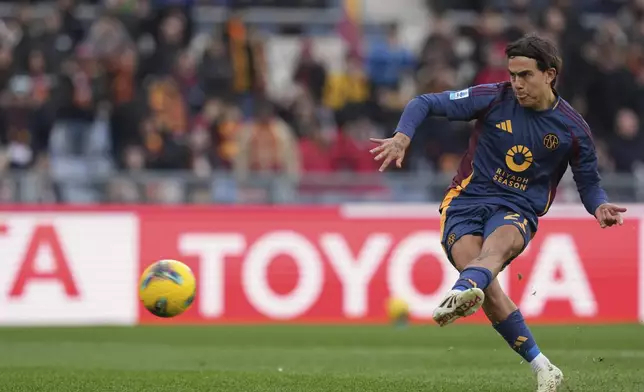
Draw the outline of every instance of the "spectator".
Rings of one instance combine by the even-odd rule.
[[[455,34],[454,27],[451,22],[444,18],[436,18],[433,24],[433,29],[427,37],[419,54],[418,66],[416,72],[430,74],[434,69],[446,67],[453,67],[457,66],[457,57],[455,51]]]
[[[622,173],[631,173],[636,162],[644,163],[644,135],[641,131],[641,126],[640,121],[636,113],[629,109],[620,109],[616,117],[615,134],[611,136],[609,143],[611,154],[614,158],[615,166],[615,171]]]
[[[84,33],[85,33],[81,22],[75,15],[75,4],[74,0],[57,0],[57,7],[58,13],[54,12],[50,15],[58,15],[60,18],[60,28],[53,28],[57,25],[52,18],[50,22],[49,31],[57,33],[55,47],[59,52],[68,53],[82,40]]]
[[[234,161],[238,154],[240,149],[239,142],[240,130],[242,126],[243,118],[241,109],[235,105],[225,105],[223,111],[220,122],[217,123],[216,131],[213,138],[214,144],[220,165],[220,169],[229,170],[233,167]]]
[[[369,141],[369,137],[378,137],[379,131],[371,121],[365,117],[359,117],[346,123],[342,130],[338,135],[331,148],[332,165],[334,172],[357,173],[362,173],[363,175],[376,174],[379,165],[373,158],[369,151],[372,145]],[[381,185],[382,177],[376,177],[364,183],[357,183],[349,177],[349,180],[339,184],[342,188],[342,193],[368,197],[375,195],[385,195],[389,192]]]
[[[127,145],[141,143],[139,131],[147,106],[144,88],[141,82],[139,64],[139,56],[133,47],[128,47],[114,59],[106,64],[110,86],[109,92],[112,109],[110,121],[111,129],[111,144],[115,152],[122,151]],[[114,156],[119,160],[118,153]]]
[[[55,141],[53,148],[53,153],[67,155],[84,156],[88,155],[88,147],[90,135],[89,129],[93,126],[99,107],[107,98],[107,83],[106,76],[99,66],[98,61],[88,46],[81,46],[77,49],[75,59],[69,61],[65,64],[58,91],[59,97],[59,103],[56,115],[56,122],[51,134]]]
[[[183,98],[181,88],[175,79],[170,76],[157,78],[153,80],[148,87],[148,104],[156,126],[162,128],[168,132],[175,134],[184,134],[188,129],[188,124],[189,110],[186,102]]]
[[[190,168],[190,153],[188,147],[182,143],[180,137],[173,132],[171,128],[168,128],[167,123],[158,117],[150,117],[142,122],[142,131],[145,150],[146,164],[146,168],[160,170],[185,170]]]
[[[227,123],[229,114],[227,113],[223,103],[216,99],[209,99],[203,107],[202,113],[197,118],[191,132],[189,141],[192,157],[192,169],[194,173],[201,177],[208,177],[216,170],[227,170],[231,168],[233,157],[237,155],[236,134],[238,126]]]
[[[284,121],[276,117],[272,106],[266,101],[258,105],[255,119],[243,124],[238,133],[238,141],[239,151],[234,163],[234,168],[240,180],[244,180],[253,174],[262,174],[269,173],[285,175],[292,180],[296,180],[299,176],[300,160],[293,132]]]
[[[325,67],[313,57],[311,40],[305,39],[302,43],[301,52],[299,58],[299,62],[296,66],[294,77],[295,82],[299,84],[310,92],[315,104],[318,105],[321,103],[327,78],[327,73]]]
[[[223,98],[224,99],[230,99],[234,98],[233,91],[232,81],[234,73],[230,59],[227,54],[223,41],[218,37],[211,37],[201,60],[199,72],[203,79],[203,88],[207,96]]]
[[[118,56],[122,50],[132,45],[131,38],[122,23],[116,18],[109,15],[104,15],[93,23],[84,42],[84,47],[92,51],[95,57],[102,60],[108,60],[113,56]]]
[[[334,171],[334,156],[332,156],[332,147],[337,135],[336,131],[323,128],[319,122],[315,121],[308,129],[306,133],[299,141],[299,151],[301,158],[301,169],[303,173],[330,173]]]
[[[169,13],[161,22],[158,33],[158,38],[154,52],[147,65],[147,71],[152,74],[159,75],[168,75],[172,74],[178,56],[185,46],[187,23],[185,15],[181,12],[176,10]]]
[[[175,67],[174,78],[178,86],[181,91],[182,99],[186,104],[189,111],[189,115],[193,115],[197,113],[202,106],[205,98],[205,95],[201,86],[201,81],[197,72],[197,65],[194,56],[188,51],[183,51],[178,56]]]
[[[398,37],[399,33],[397,25],[392,25],[387,30],[386,39],[382,42],[376,41],[370,49],[367,60],[367,72],[370,80],[374,87],[386,87],[398,89],[402,78],[405,74],[410,73],[414,67],[414,57],[408,49],[402,46]]]
[[[264,88],[266,72],[265,67],[263,42],[260,40],[257,32],[247,27],[239,15],[235,13],[227,22],[223,35],[225,43],[228,47],[234,73],[233,82],[233,89],[238,94],[259,94],[263,92]]]
[[[331,74],[327,80],[324,97],[324,105],[334,110],[339,111],[348,105],[363,104],[369,99],[370,90],[368,77],[364,70],[361,60],[353,54],[347,54],[346,59],[346,67],[343,73],[339,73]]]
[[[618,110],[623,107],[627,107],[635,101],[635,81],[633,76],[625,66],[625,45],[627,38],[619,26],[613,21],[608,21],[600,28],[588,53],[591,65],[591,71],[586,93],[588,108],[587,120],[591,126],[600,137],[607,137],[613,127]]]
[[[505,46],[499,43],[488,45],[486,52],[486,58],[485,65],[478,74],[475,79],[474,84],[481,84],[496,83],[509,80],[509,75],[506,67]]]
[[[280,117],[284,119],[294,131],[299,138],[308,134],[308,129],[314,127],[314,123],[319,121],[324,118],[332,116],[325,113],[323,108],[317,105],[310,91],[306,88],[297,88],[292,101],[288,105],[283,102],[283,107],[279,111]]]
[[[379,167],[369,152],[372,147],[369,141],[369,137],[379,137],[379,132],[368,118],[364,117],[359,117],[354,120],[347,122],[333,144],[331,153],[332,159],[332,163],[334,171],[360,172],[372,172]]]
[[[11,168],[27,168],[37,159],[39,154],[46,150],[49,130],[52,125],[52,118],[50,108],[47,104],[52,87],[52,81],[45,73],[45,60],[41,51],[33,50],[29,55],[28,73],[22,74],[17,74],[11,79],[6,98],[6,109],[4,113],[5,126],[8,132],[6,136],[8,145],[8,151]]]

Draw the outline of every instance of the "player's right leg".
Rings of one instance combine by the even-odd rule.
[[[453,252],[454,244],[465,234],[473,234],[482,235],[484,239],[480,253],[474,258],[469,260],[466,265],[460,272],[459,277],[452,289],[434,312],[433,318],[441,326],[447,325],[462,317],[466,317],[475,313],[483,304],[485,297],[484,291],[495,279],[497,275],[511,259],[520,254],[529,241],[531,232],[526,220],[520,219],[520,214],[511,214],[512,219],[505,219],[507,212],[496,206],[490,206],[483,204],[467,208],[460,207],[458,214],[452,215],[448,208],[443,217],[445,232],[451,234],[443,234],[443,246],[448,256]],[[462,220],[462,215],[468,211],[477,218],[476,223],[477,229],[481,222],[484,229],[475,233],[464,231],[472,224],[466,220]]]
[[[494,279],[490,285],[484,290],[485,298],[482,306],[483,310],[487,317],[493,325],[500,323],[508,318],[514,312],[518,309],[512,300],[506,295],[497,279]],[[483,245],[483,236],[466,235],[455,242],[449,251],[448,257],[456,269],[460,272],[467,267],[471,260],[479,256]]]
[[[469,206],[447,207],[442,211],[441,222],[441,243],[446,254],[452,263],[456,266],[451,254],[455,250],[459,252],[459,260],[469,258],[469,262],[479,255],[483,242],[482,238],[484,231],[484,217],[488,214],[487,207],[479,205]],[[459,290],[453,289],[448,292],[433,314],[433,318],[439,325],[444,326],[451,323],[461,317],[466,317],[478,311],[484,302],[485,296],[481,288],[472,287],[465,290]],[[460,244],[455,248],[456,243]]]

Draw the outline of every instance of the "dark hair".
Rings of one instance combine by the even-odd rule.
[[[558,76],[562,67],[562,61],[556,45],[551,41],[536,34],[528,34],[523,37],[507,45],[505,51],[507,58],[518,57],[525,57],[533,59],[536,61],[538,69],[543,72],[551,68],[555,68],[556,74],[551,84],[554,88]]]

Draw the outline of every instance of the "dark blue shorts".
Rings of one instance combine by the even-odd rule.
[[[476,205],[447,206],[443,211],[441,218],[441,242],[444,250],[451,263],[455,264],[452,258],[451,253],[452,246],[462,237],[466,235],[474,235],[481,236],[485,239],[499,227],[506,225],[513,225],[518,228],[524,239],[524,250],[533,236],[534,230],[524,214],[518,213],[504,206],[498,206],[482,204]],[[510,264],[512,258],[504,264],[503,268]]]

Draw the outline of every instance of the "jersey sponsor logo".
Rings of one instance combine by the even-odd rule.
[[[548,149],[550,150],[554,150],[559,146],[560,142],[558,136],[552,133],[549,133],[544,137],[543,142],[544,146]]]
[[[450,100],[456,100],[466,98],[469,96],[469,89],[459,91],[450,93]]]
[[[456,235],[455,233],[451,233],[448,237],[447,242],[448,246],[452,246],[455,243],[456,239]]]
[[[509,187],[523,191],[527,191],[528,186],[529,182],[529,178],[512,173],[509,172],[501,168],[497,168],[497,169],[493,177],[493,180],[498,183]]]
[[[525,146],[521,145],[515,145],[507,151],[505,161],[508,168],[517,173],[522,172],[526,170],[532,165],[533,161],[533,155],[529,148]]]
[[[512,131],[512,127],[511,120],[507,120],[496,124],[496,128],[506,131],[511,134],[513,133]]]

